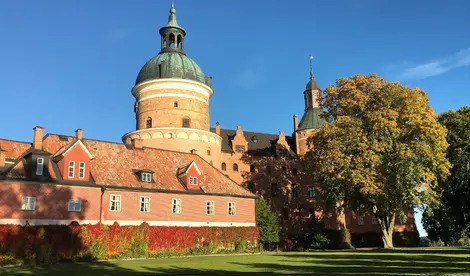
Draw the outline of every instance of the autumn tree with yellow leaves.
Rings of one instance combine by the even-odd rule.
[[[376,217],[382,233],[384,248],[393,248],[392,234],[396,215],[402,213],[404,209],[436,204],[439,181],[446,178],[449,172],[450,164],[446,158],[446,129],[437,120],[436,114],[430,106],[426,93],[418,88],[413,89],[396,82],[387,81],[374,74],[365,76],[359,75],[337,79],[335,86],[330,85],[325,89],[322,101],[328,123],[308,139],[312,149],[305,157],[307,170],[313,179],[319,186],[326,201],[335,203],[340,212],[345,209],[369,211]]]

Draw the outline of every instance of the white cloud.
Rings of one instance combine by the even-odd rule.
[[[387,71],[395,71],[398,79],[403,80],[418,79],[422,79],[443,74],[453,69],[461,67],[470,66],[470,48],[467,48],[451,55],[440,59],[430,61],[420,64],[411,65],[409,62],[405,62],[395,65],[391,65],[387,67]]]

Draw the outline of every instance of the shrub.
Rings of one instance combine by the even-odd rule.
[[[38,265],[47,265],[52,263],[53,258],[52,253],[53,255],[53,251],[51,245],[49,244],[43,243],[45,244],[41,244],[36,248],[35,257],[35,263]]]
[[[317,249],[325,249],[329,246],[330,242],[326,235],[320,234],[316,234],[314,237],[314,241],[311,246],[312,248]]]
[[[431,241],[430,244],[431,247],[444,247],[446,246],[444,242],[443,241],[439,239],[440,240],[435,241]]]
[[[106,253],[108,250],[106,244],[101,242],[93,242],[88,249],[88,253],[91,258],[91,260],[94,260],[105,259],[106,255]]]

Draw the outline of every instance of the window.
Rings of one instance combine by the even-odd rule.
[[[229,202],[228,205],[228,215],[231,216],[235,216],[236,211],[235,202]]]
[[[37,158],[37,164],[36,171],[36,175],[43,175],[44,159],[45,158]]]
[[[151,182],[152,180],[152,174],[148,172],[142,172],[141,175],[141,181],[146,182]]]
[[[79,165],[79,178],[81,179],[85,178],[85,162],[80,162]]]
[[[285,149],[280,149],[279,151],[279,155],[282,157],[286,157],[287,155],[287,150]]]
[[[179,199],[172,199],[172,213],[175,214],[180,214],[181,212],[181,200]]]
[[[140,212],[150,212],[150,197],[148,196],[141,196],[140,199]]]
[[[146,128],[152,128],[152,118],[149,117],[146,121]]]
[[[248,188],[250,192],[255,193],[256,191],[255,187],[255,183],[253,182],[248,182]]]
[[[364,217],[363,216],[359,216],[358,219],[358,224],[360,225],[364,225]]]
[[[292,198],[297,198],[298,194],[297,191],[297,185],[293,185],[292,184],[291,189]]]
[[[245,146],[241,145],[236,145],[235,148],[235,152],[238,153],[244,153],[245,149]]]
[[[68,177],[71,178],[75,177],[74,176],[74,170],[75,162],[73,161],[69,161],[68,173]]]
[[[215,205],[214,201],[206,201],[206,214],[211,215],[213,215],[215,212]]]
[[[68,203],[68,211],[81,211],[81,200],[75,199],[70,199]]]
[[[35,210],[36,204],[36,197],[22,197],[22,201],[21,210]]]
[[[288,208],[285,208],[284,206],[282,214],[284,220],[287,220],[289,217],[289,212]]]
[[[186,118],[184,118],[182,122],[182,126],[185,128],[190,128],[190,119]]]
[[[276,197],[278,196],[278,192],[277,183],[271,183],[271,193],[272,197]]]
[[[226,171],[226,163],[222,163],[221,166],[222,171]]]
[[[282,173],[285,174],[287,173],[287,171],[286,167],[282,167]]]
[[[269,166],[266,167],[267,174],[271,174],[271,167]]]
[[[190,185],[197,185],[198,183],[198,178],[196,177],[191,176],[190,175],[189,180]]]
[[[375,216],[376,215],[372,215],[372,224],[378,224],[378,222]]]
[[[314,217],[315,215],[315,208],[311,207],[310,209],[309,207],[309,217]]]
[[[174,107],[178,107],[178,102],[174,102]]]
[[[314,198],[315,196],[315,187],[313,186],[309,186],[308,189],[308,194],[309,198]]]
[[[234,172],[238,172],[238,166],[235,162],[235,164],[233,164],[233,170]]]
[[[207,149],[207,155],[210,156],[211,154],[211,149],[209,149],[211,148]]]
[[[292,170],[292,174],[295,175],[299,174],[298,173],[298,172],[297,168],[293,168]]]
[[[255,166],[254,165],[250,165],[250,172],[253,173],[255,172]]]
[[[119,195],[111,195],[110,198],[110,211],[120,211],[121,209],[121,196]]]

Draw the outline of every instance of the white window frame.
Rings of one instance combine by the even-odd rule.
[[[113,212],[119,212],[121,211],[122,201],[122,196],[120,195],[115,194],[111,194],[110,197],[110,203],[109,210]],[[113,200],[115,202],[119,202],[119,206],[118,210],[113,210],[112,208],[113,204]]]
[[[358,216],[358,225],[364,225],[364,216]]]
[[[80,162],[79,165],[79,177],[80,179],[84,179],[85,178],[85,174],[86,166],[85,162]]]
[[[190,176],[189,179],[189,184],[192,185],[198,185],[198,178],[193,176]]]
[[[311,185],[309,186],[308,187],[308,197],[311,198],[315,198],[316,194],[316,191],[315,186]],[[311,196],[310,197],[311,191],[313,191],[313,195]]]
[[[81,200],[77,199],[70,199],[68,203],[68,211],[73,212],[77,212],[81,211]],[[79,209],[75,208],[77,203],[78,203]],[[73,204],[74,208],[71,208],[71,203]]]
[[[27,197],[22,197],[21,206],[21,210],[30,211],[34,211],[36,207],[36,197],[31,197],[25,196]]]
[[[44,158],[40,158],[42,157],[38,158],[37,159],[36,175],[40,176],[43,175],[44,163]]]
[[[140,212],[150,212],[150,196],[140,196],[140,201],[139,208]]]
[[[181,214],[181,208],[182,210],[181,203],[181,199],[177,198],[173,198],[172,201],[172,214]],[[179,207],[175,212],[175,207],[177,206]]]
[[[244,153],[245,151],[245,146],[241,145],[235,145],[235,152],[238,153]]]
[[[74,178],[75,162],[76,161],[69,161],[68,168],[68,178]],[[72,171],[69,170],[72,168]],[[72,173],[72,174],[69,173],[73,172]]]
[[[234,202],[228,202],[228,215],[231,216],[235,216],[236,214],[236,203]]]
[[[146,182],[151,182],[152,180],[152,174],[148,172],[142,172],[141,175],[141,181]]]
[[[214,215],[215,213],[215,201],[211,200],[206,200],[206,215]],[[212,213],[209,213],[209,211],[208,207],[212,207]]]

